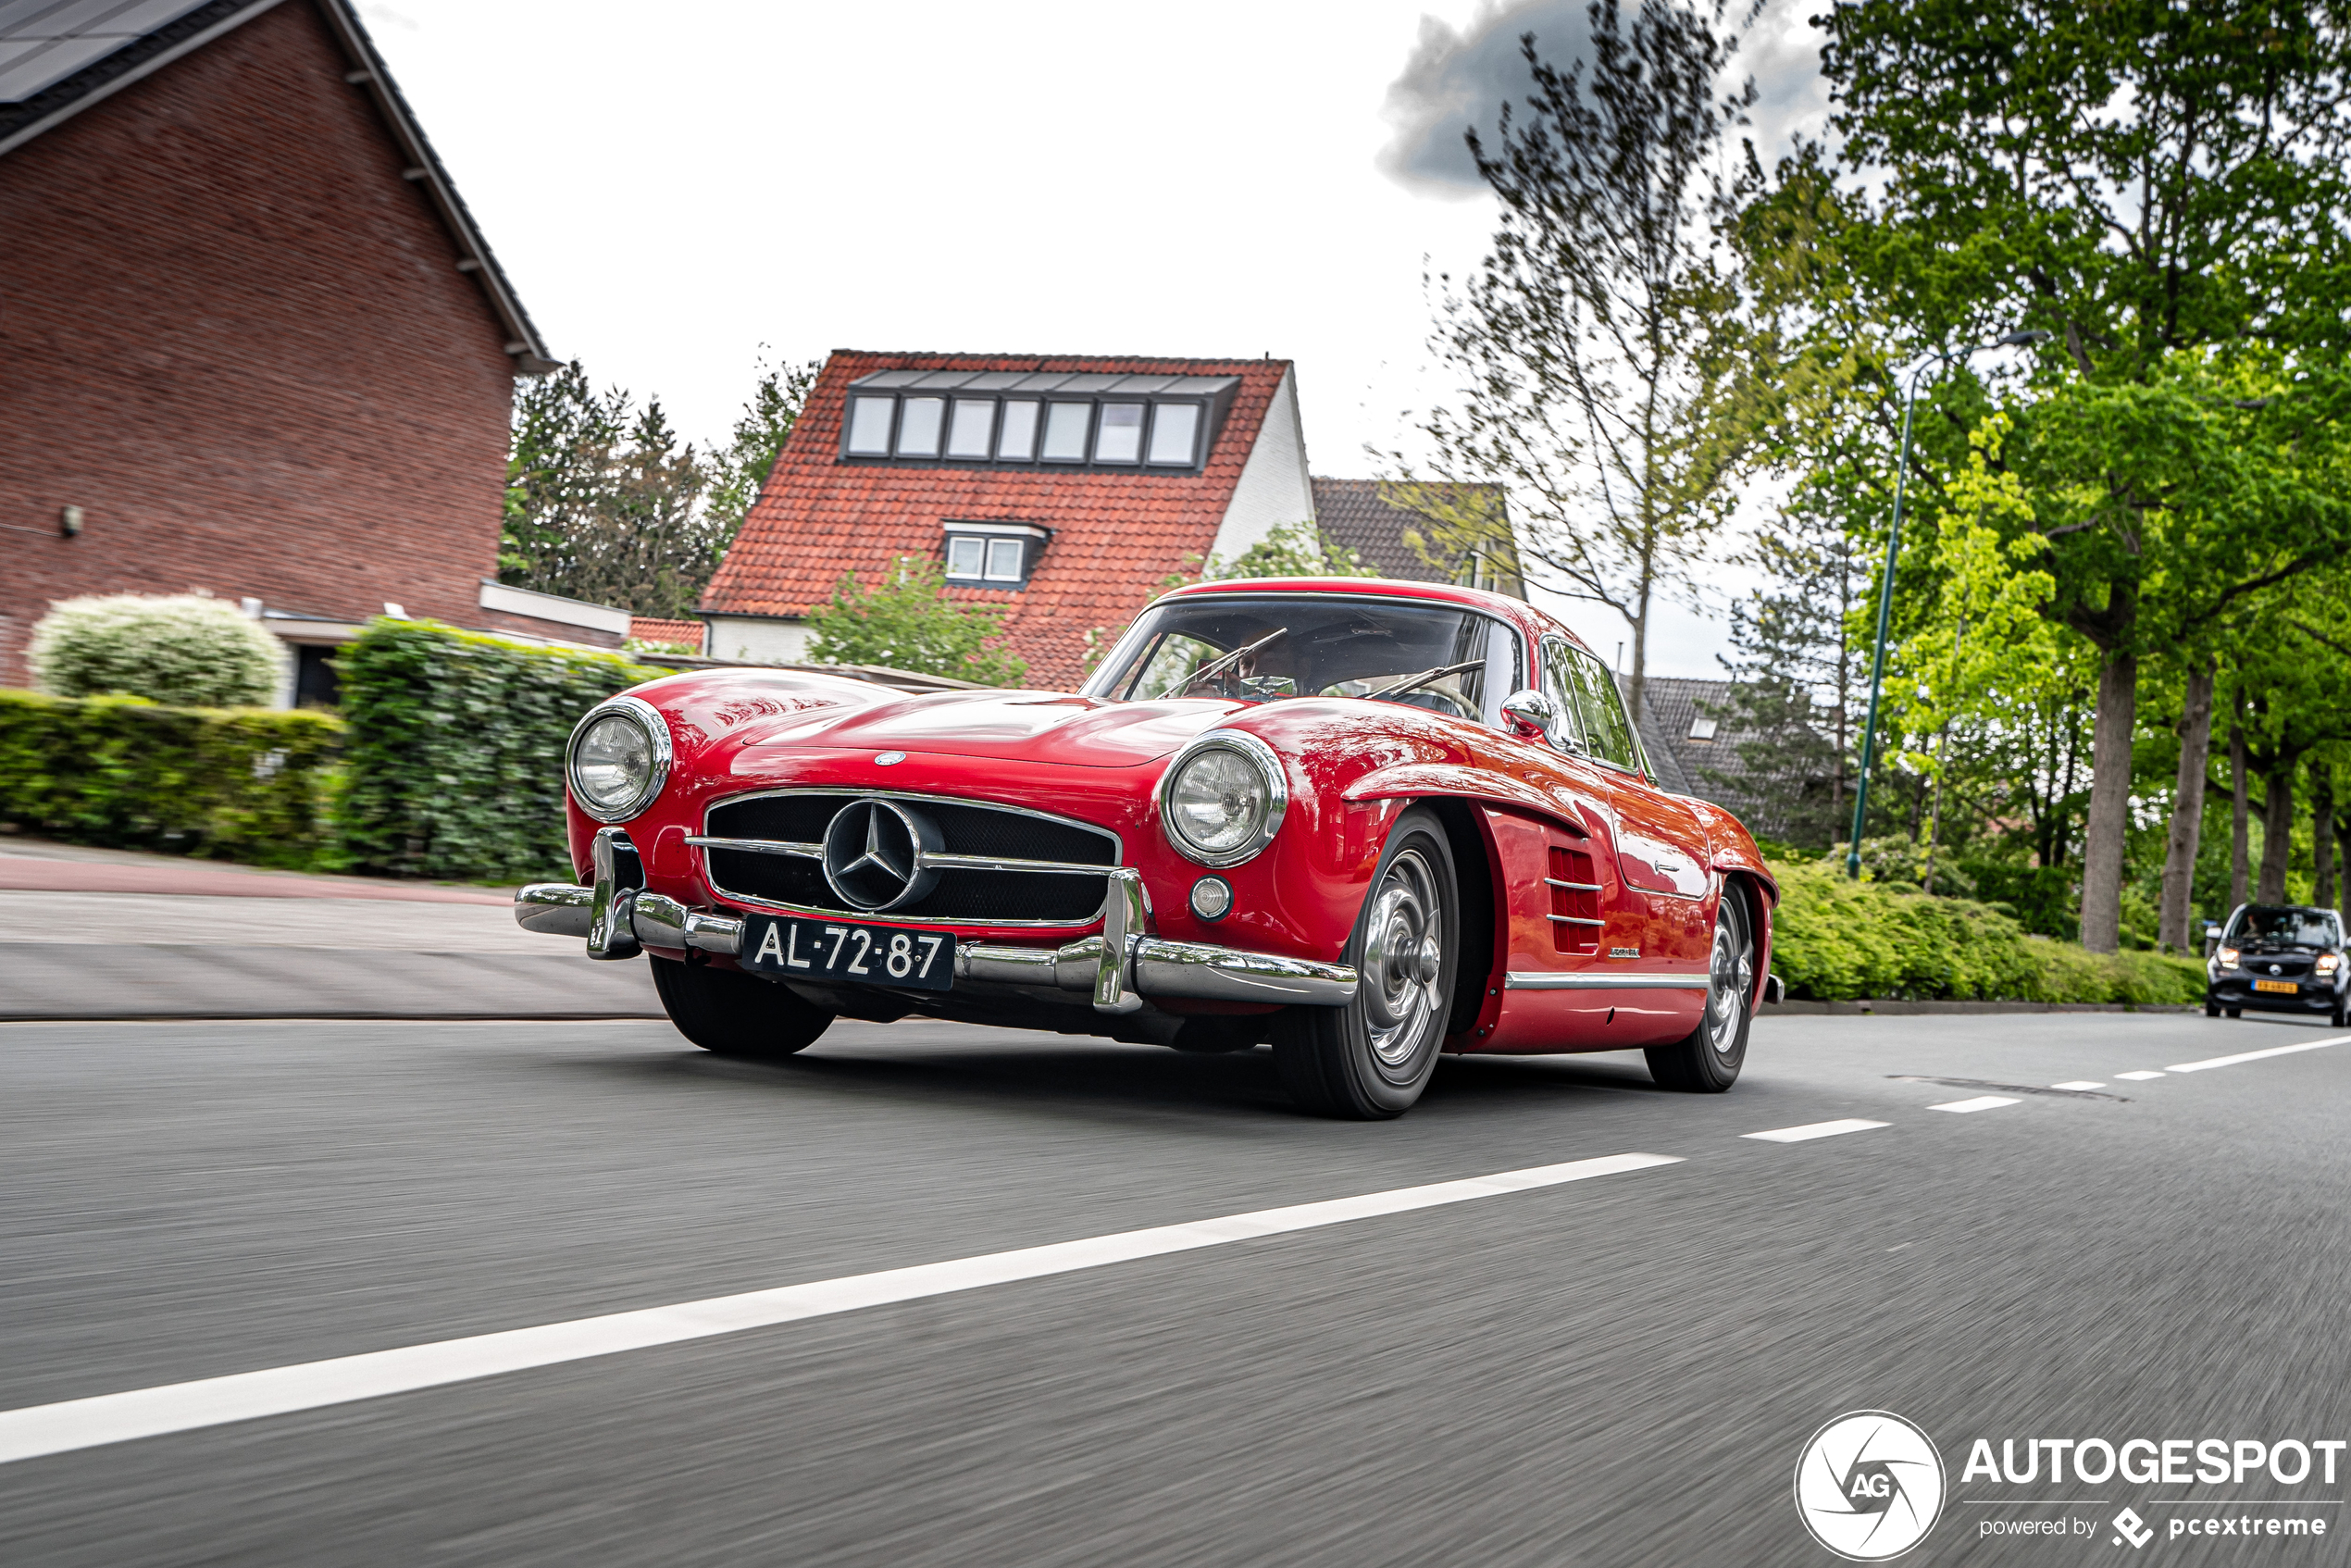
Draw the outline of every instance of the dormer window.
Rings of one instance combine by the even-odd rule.
[[[1238,377],[1084,373],[893,370],[864,376],[850,388],[840,445],[841,461],[972,467],[1045,466],[1199,473],[1240,384]]]
[[[944,523],[945,579],[951,584],[1015,591],[1025,587],[1051,537],[1051,530],[1031,524],[949,520]]]

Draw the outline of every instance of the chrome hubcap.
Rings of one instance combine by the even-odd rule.
[[[1373,1052],[1383,1066],[1399,1070],[1409,1065],[1424,1043],[1442,1004],[1436,993],[1444,952],[1441,910],[1431,868],[1417,848],[1397,855],[1375,890],[1367,927],[1360,991]]]
[[[1753,958],[1729,908],[1719,908],[1710,962],[1707,1027],[1710,1042],[1718,1054],[1729,1055],[1737,1046],[1739,1026],[1752,988]]]

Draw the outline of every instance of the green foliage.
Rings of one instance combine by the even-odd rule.
[[[336,865],[330,822],[342,725],[335,716],[313,711],[174,708],[124,696],[75,699],[0,691],[0,816],[21,829],[72,841],[241,861],[280,868],[331,869]]]
[[[737,420],[727,444],[710,454],[706,509],[713,527],[721,535],[721,553],[737,533],[796,422],[821,368],[821,360],[778,367],[763,361],[753,393]]]
[[[829,603],[811,610],[809,654],[815,662],[872,665],[997,686],[1016,686],[1026,674],[1026,661],[989,643],[1000,635],[1003,611],[947,598],[941,564],[903,555],[882,582],[862,586],[854,573],[843,574]]]
[[[2189,1003],[2201,1000],[2203,967],[2195,961],[2146,952],[2092,954],[2077,945],[2027,933],[2015,918],[1987,904],[1903,890],[1879,882],[1847,880],[1837,866],[1824,864],[1773,865],[1784,896],[1774,918],[1773,964],[1793,997],[1809,1000],[1900,999],[2009,1000],[2056,1002]]]
[[[1328,540],[1311,520],[1269,529],[1266,537],[1229,560],[1211,555],[1201,567],[1198,580],[1206,581],[1237,579],[1305,577],[1375,577],[1381,574],[1351,549]]]
[[[386,873],[468,880],[570,879],[564,807],[564,752],[570,732],[582,714],[605,698],[666,672],[637,665],[619,655],[525,644],[426,622],[376,620],[338,655],[348,781],[340,814],[343,846],[354,865]]]
[[[124,594],[58,601],[32,629],[28,657],[38,687],[55,695],[71,697],[120,694],[179,706],[220,707],[265,704],[272,699],[280,683],[283,654],[278,641],[233,605],[200,595],[149,596]]]

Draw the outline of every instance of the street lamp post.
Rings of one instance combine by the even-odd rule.
[[[1980,349],[2028,345],[2047,340],[2053,334],[2038,330],[2013,331],[1989,344],[1972,344],[1953,354],[1938,354],[1918,367],[1911,374],[1906,396],[1897,462],[1897,490],[1881,585],[1867,715],[1863,734],[1854,814],[1846,867],[1849,878],[1858,878],[1860,865],[1860,847],[1865,823],[1868,793],[1872,769],[1896,568],[1906,494],[1907,470],[1916,395],[1924,374],[1935,366],[1967,358]]]

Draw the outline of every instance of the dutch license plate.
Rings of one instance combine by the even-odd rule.
[[[2296,982],[2273,979],[2256,979],[2252,988],[2258,991],[2290,995],[2296,994],[2298,987]]]
[[[952,989],[954,964],[954,939],[951,934],[839,921],[749,914],[746,917],[740,961],[746,968],[777,978],[853,982],[905,989]]]

